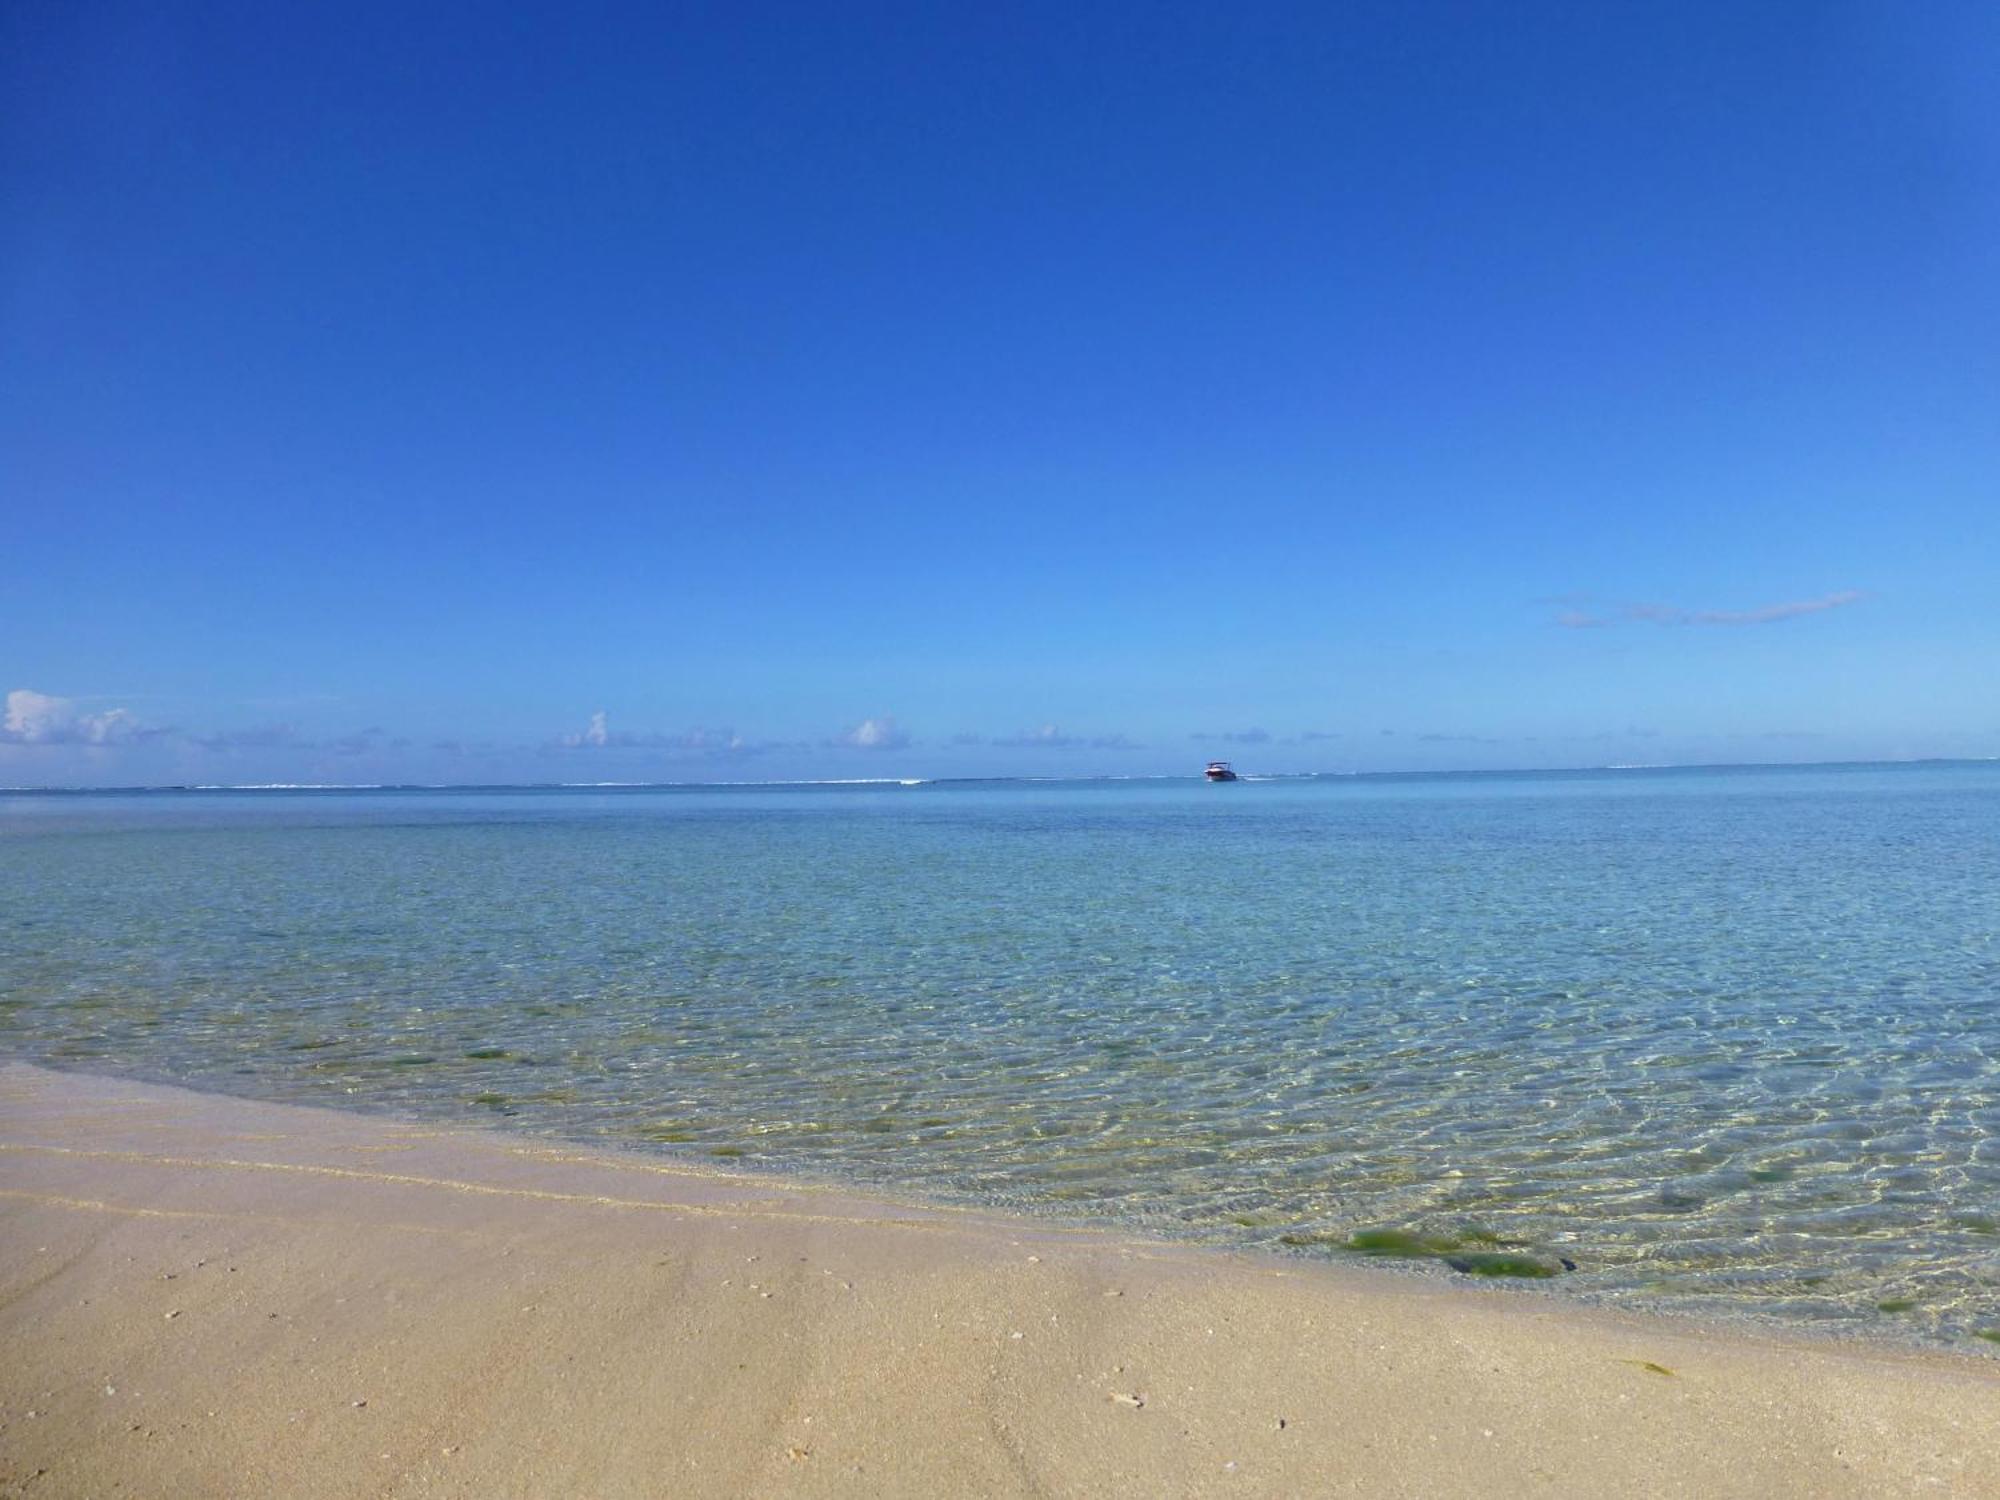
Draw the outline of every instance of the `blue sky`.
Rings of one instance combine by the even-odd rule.
[[[1213,753],[1266,769],[1373,769],[2000,754],[2000,11],[1986,4],[281,6],[11,5],[0,16],[0,782],[586,780],[1183,771]]]

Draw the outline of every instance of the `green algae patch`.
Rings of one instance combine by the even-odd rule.
[[[478,1060],[500,1060],[508,1058],[511,1054],[507,1049],[496,1047],[488,1047],[467,1051],[464,1055],[467,1059]]]
[[[1974,1337],[1993,1343],[2000,1344],[2000,1328],[1990,1328],[1975,1331]]]
[[[1788,1180],[1793,1174],[1790,1167],[1777,1166],[1776,1167],[1751,1168],[1747,1174],[1751,1181],[1759,1183],[1772,1183]]]
[[[1560,1274],[1558,1267],[1534,1257],[1495,1252],[1445,1256],[1445,1263],[1455,1271],[1481,1277],[1505,1277],[1531,1279],[1548,1279]]]
[[[1491,1278],[1548,1279],[1575,1268],[1573,1262],[1517,1252],[1524,1243],[1483,1228],[1472,1228],[1456,1233],[1427,1234],[1403,1229],[1377,1228],[1354,1231],[1344,1238],[1329,1232],[1296,1232],[1279,1236],[1281,1244],[1303,1247],[1328,1247],[1374,1258],[1442,1260],[1449,1268],[1462,1274]]]
[[[1462,1249],[1463,1241],[1457,1237],[1421,1235],[1408,1231],[1389,1229],[1355,1231],[1339,1247],[1350,1252],[1373,1256],[1403,1258],[1427,1258],[1440,1256]]]
[[[1912,1310],[1918,1306],[1918,1301],[1914,1298],[1893,1298],[1876,1303],[1877,1311],[1885,1313],[1899,1313]]]
[[[677,1123],[665,1123],[656,1125],[638,1127],[635,1134],[646,1140],[663,1143],[685,1143],[694,1141],[696,1137],[695,1133],[686,1127]]]
[[[502,1093],[488,1092],[483,1092],[471,1095],[470,1102],[475,1104],[494,1107],[503,1106],[509,1103],[509,1096]]]
[[[409,1067],[429,1065],[437,1062],[437,1058],[433,1055],[417,1054],[411,1054],[394,1057],[390,1061],[390,1065],[398,1067]]]
[[[729,1146],[711,1147],[709,1154],[716,1157],[729,1158],[738,1158],[743,1157],[747,1154],[744,1148]]]

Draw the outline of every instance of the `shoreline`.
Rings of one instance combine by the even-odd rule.
[[[488,1139],[511,1148],[626,1163],[633,1169],[803,1194],[827,1194],[897,1212],[970,1218],[1031,1233],[1079,1234],[1177,1253],[1230,1257],[1280,1270],[1363,1278],[1482,1297],[1524,1298],[1582,1312],[1635,1317],[1718,1337],[1766,1338],[1831,1349],[1941,1355],[2000,1362],[1971,1338],[1946,1339],[1879,1323],[1786,1319],[1752,1304],[1697,1297],[1676,1305],[1620,1291],[1575,1289],[1567,1277],[1476,1277],[1445,1270],[1443,1254],[1413,1257],[1292,1253],[1192,1226],[1077,1212],[1042,1203],[989,1201],[974,1195],[901,1190],[895,1183],[754,1160],[730,1161],[558,1133],[514,1132],[505,1125],[400,1107],[366,1095],[338,1104],[227,1091],[208,1080],[190,1084],[143,1071],[104,1073],[17,1056],[0,1056],[0,1076],[11,1067],[79,1082],[162,1090],[229,1105],[264,1106],[370,1121],[385,1128],[445,1137]]]
[[[1920,1488],[2000,1496],[2000,1367],[1979,1355],[1769,1333],[1348,1267],[1265,1257],[972,1210],[898,1203],[832,1187],[695,1169],[617,1153],[0,1063],[0,1343],[0,1496],[99,1494],[941,1494],[1881,1494]]]

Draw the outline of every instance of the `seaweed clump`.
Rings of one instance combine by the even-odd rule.
[[[1332,1233],[1296,1233],[1280,1236],[1281,1243],[1296,1246],[1328,1246],[1350,1253],[1379,1258],[1439,1260],[1460,1274],[1496,1278],[1546,1279],[1576,1268],[1574,1262],[1521,1253],[1523,1242],[1507,1239],[1485,1229],[1470,1229],[1457,1234],[1429,1234],[1394,1228],[1375,1228],[1355,1231],[1343,1238]]]
[[[1463,1274],[1485,1277],[1513,1277],[1531,1279],[1547,1279],[1560,1274],[1559,1266],[1532,1256],[1494,1252],[1444,1256],[1445,1262],[1450,1268]]]

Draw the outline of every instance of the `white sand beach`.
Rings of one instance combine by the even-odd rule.
[[[1195,1250],[548,1145],[528,1139],[231,1099],[6,1065],[0,1084],[0,1496],[696,1496],[1641,1495],[1729,1496],[2000,1495],[2000,1361],[1773,1337],[1577,1307],[1550,1296]]]

